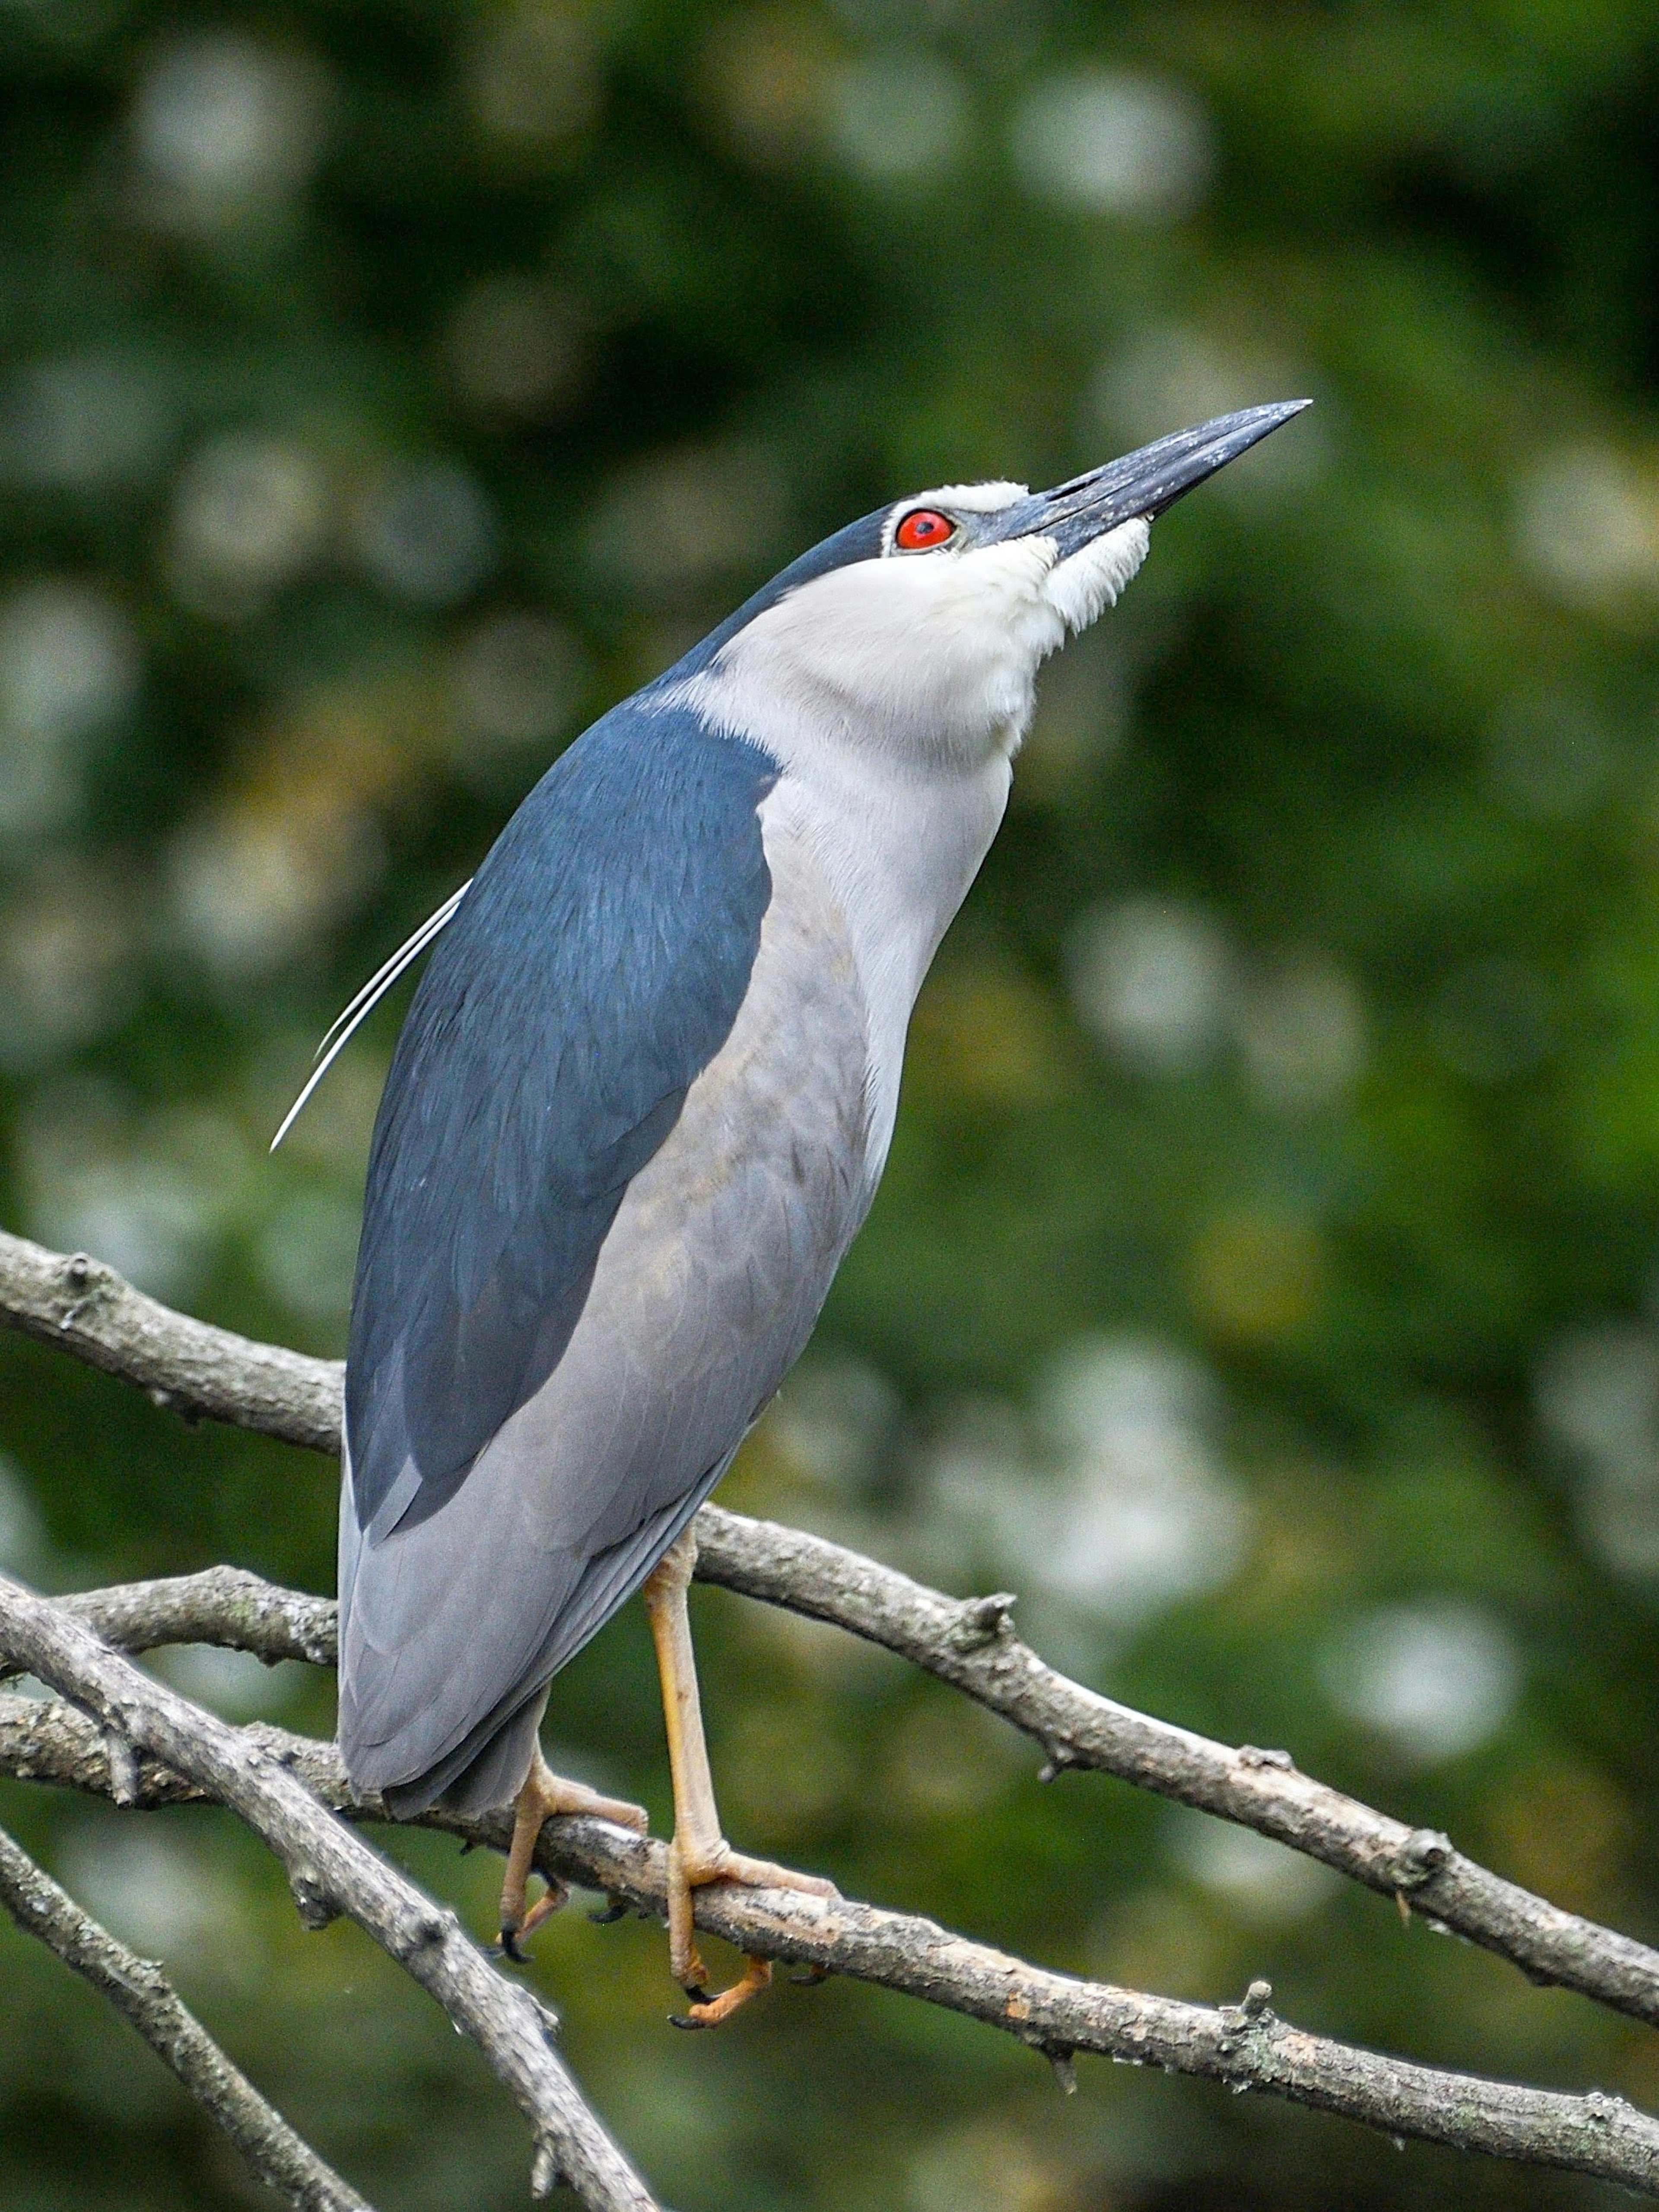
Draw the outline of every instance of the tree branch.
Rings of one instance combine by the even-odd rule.
[[[1297,1771],[1286,1751],[1228,1747],[1122,1705],[1059,1674],[1012,1632],[1008,1598],[953,1600],[823,1539],[705,1505],[696,1518],[699,1577],[846,1629],[912,1661],[1038,1740],[1048,1754],[1048,1777],[1073,1767],[1096,1770],[1250,1828],[1319,1861],[1510,1960],[1535,1982],[1567,1987],[1650,2025],[1659,2025],[1659,1951],[1559,1908],[1464,1857],[1442,1833],[1411,1827]]]
[[[35,1937],[111,2002],[235,2144],[254,2172],[301,2212],[372,2212],[366,2201],[303,2141],[229,2060],[180,2000],[155,1963],[140,1958],[83,1911],[5,1832],[0,1829],[0,1899],[21,1929]]]
[[[115,1649],[135,1654],[176,1644],[198,1644],[251,1653],[270,1665],[289,1659],[332,1668],[337,1662],[337,1609],[334,1601],[275,1585],[246,1571],[222,1565],[191,1575],[117,1585],[58,1596],[53,1601]]]
[[[1659,1952],[1560,1909],[1468,1861],[1441,1834],[1407,1827],[1296,1771],[1287,1753],[1227,1747],[1118,1705],[1056,1674],[1011,1632],[1008,1598],[953,1600],[823,1540],[705,1506],[698,1516],[699,1577],[848,1629],[915,1662],[1039,1740],[1051,1775],[1070,1766],[1093,1768],[1258,1831],[1387,1894],[1513,1962],[1533,1979],[1575,1990],[1629,2015],[1659,2026]],[[139,1382],[166,1401],[325,1449],[338,1449],[342,1370],[337,1365],[247,1341],[174,1313],[129,1290],[109,1271],[0,1235],[0,1319]],[[328,1658],[332,1612],[323,1601],[273,1589],[230,1569],[200,1576],[83,1595],[73,1602],[88,1621],[136,1649],[169,1640],[210,1640],[255,1650],[266,1657]]]
[[[1398,2136],[1592,2175],[1659,2197],[1659,2124],[1614,2096],[1548,2093],[1425,2067],[1304,2033],[1273,2014],[1267,1984],[1254,1983],[1239,2006],[1206,2007],[1060,1976],[958,1936],[929,1921],[853,1902],[717,1885],[696,1892],[696,1923],[748,1953],[851,1977],[962,2013],[1007,2033],[1050,2059],[1067,2088],[1074,2055],[1097,2054],[1261,2091]],[[594,1888],[659,1921],[665,1917],[664,1845],[589,1818],[567,1817],[548,1822],[537,1850],[545,1876]],[[108,1795],[114,1786],[106,1744],[97,1728],[70,1705],[0,1696],[0,1771]],[[386,1817],[377,1800],[353,1801],[335,1747],[258,1724],[235,1733],[347,1819],[370,1821]],[[435,1807],[421,1823],[502,1851],[511,1838],[511,1809],[465,1817]],[[213,1793],[147,1759],[139,1765],[132,1799],[145,1808]]]
[[[117,1802],[134,1796],[141,1785],[138,1752],[147,1752],[247,1821],[281,1860],[303,1920],[318,1928],[342,1913],[352,1918],[423,1987],[477,2045],[531,2123],[536,2142],[534,2193],[544,2196],[561,2178],[596,2212],[658,2212],[647,2187],[586,2106],[550,2040],[554,2022],[528,1990],[505,1978],[465,1935],[453,1911],[440,1909],[403,1874],[333,1818],[279,1755],[147,1676],[52,1603],[0,1578],[0,1655],[90,1711],[103,1729],[105,1764]]]
[[[209,1417],[328,1453],[338,1450],[343,1367],[250,1340],[177,1313],[134,1289],[112,1268],[82,1254],[64,1256],[0,1231],[0,1322],[142,1387],[156,1404],[177,1410],[188,1419]]]
[[[1038,1740],[1052,1771],[1093,1769],[1254,1829],[1408,1906],[1514,1963],[1534,1982],[1567,1987],[1650,2025],[1659,2025],[1659,1952],[1589,1920],[1559,1909],[1463,1856],[1443,1834],[1410,1827],[1297,1771],[1285,1752],[1229,1747],[1116,1703],[1054,1671],[1011,1632],[1006,1599],[954,1600],[823,1539],[706,1504],[696,1518],[698,1578],[842,1627],[912,1661]],[[330,1665],[336,1656],[333,1603],[278,1588],[240,1570],[218,1567],[198,1575],[88,1591],[61,1601],[112,1643],[137,1651],[170,1643],[202,1642]]]

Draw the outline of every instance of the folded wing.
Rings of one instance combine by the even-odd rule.
[[[343,1503],[341,1738],[353,1779],[413,1808],[444,1790],[481,1803],[510,1793],[545,1682],[641,1581],[708,1491],[802,1346],[864,1206],[865,1012],[836,904],[804,848],[763,826],[776,769],[755,747],[708,733],[694,718],[629,708],[599,725],[555,767],[493,850],[439,945],[398,1045],[373,1147],[347,1377],[348,1478]]]

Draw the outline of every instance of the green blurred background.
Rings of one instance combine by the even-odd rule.
[[[1226,407],[1311,392],[1315,411],[1175,511],[1122,607],[1051,671],[1007,823],[922,999],[888,1179],[802,1370],[721,1494],[845,1538],[952,1589],[1016,1588],[1027,1634],[1085,1679],[1195,1729],[1272,1746],[1570,1905],[1659,1936],[1659,23],[1637,0],[1113,8],[1081,0],[858,0],[772,7],[503,0],[1,0],[0,1219],[51,1244],[93,1249],[191,1311],[324,1352],[342,1346],[365,1142],[399,1006],[376,1017],[272,1163],[264,1148],[328,1016],[475,861],[552,753],[805,544],[907,489],[988,474],[1043,483]],[[1659,2044],[1253,1838],[1090,1777],[1039,1786],[1035,1748],[883,1655],[715,1592],[697,1598],[716,1769],[732,1837],[1058,1966],[1217,2000],[1265,1972],[1295,2021],[1442,2062],[1659,2100]],[[1612,2204],[1611,2191],[1389,2143],[1287,2108],[1093,2063],[1066,2101],[1040,2060],[979,2027],[854,1986],[780,1990],[718,2038],[676,2037],[661,1935],[567,1913],[538,1939],[535,1977],[568,2014],[568,2049],[607,2117],[680,2212],[1138,2212]],[[521,2204],[528,2154],[519,2118],[436,2013],[348,1927],[306,1936],[261,1851],[211,1814],[141,1820],[8,1785],[0,1812],[118,1932],[155,1954],[276,2101],[388,2212]],[[228,1561],[331,1588],[334,1468],[255,1438],[180,1426],[133,1393],[12,1338],[0,1345],[0,1558],[49,1588]],[[52,1960],[0,1929],[0,2201],[27,2212],[240,2207],[260,2197],[154,2059]],[[642,1622],[630,1607],[556,1685],[548,1739],[560,1762],[668,1811],[659,1722]],[[326,1729],[331,1685],[199,1652],[165,1671],[222,1711]],[[485,1928],[498,1869],[403,1834],[389,1844]]]

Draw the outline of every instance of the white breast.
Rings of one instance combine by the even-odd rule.
[[[1010,781],[1009,761],[1000,752],[981,763],[977,772],[945,782],[872,774],[866,759],[856,776],[837,776],[823,761],[787,770],[761,810],[763,837],[781,896],[798,871],[780,848],[796,846],[814,857],[844,919],[868,1021],[866,1176],[872,1193],[885,1163],[897,1107],[905,1036],[915,999],[944,933],[961,903],[1003,817]]]

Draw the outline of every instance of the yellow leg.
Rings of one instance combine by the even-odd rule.
[[[642,1808],[605,1796],[586,1785],[556,1776],[548,1768],[538,1744],[530,1772],[517,1800],[514,1827],[502,1888],[500,1914],[500,1946],[507,1957],[522,1962],[520,1940],[562,1905],[568,1893],[562,1885],[550,1884],[536,1905],[526,1911],[526,1891],[536,1844],[544,1820],[562,1814],[585,1814],[609,1820],[643,1834],[648,1830],[648,1817]]]
[[[824,1879],[735,1852],[721,1833],[703,1730],[686,1596],[696,1557],[696,1539],[689,1529],[677,1541],[642,1587],[660,1675],[675,1808],[675,1831],[668,1852],[668,1915],[671,1971],[694,2002],[682,2025],[700,2027],[716,2026],[769,1984],[770,1962],[750,1957],[743,1979],[712,1999],[706,1990],[706,1968],[695,1946],[691,1892],[717,1880],[834,1897],[835,1886]]]

